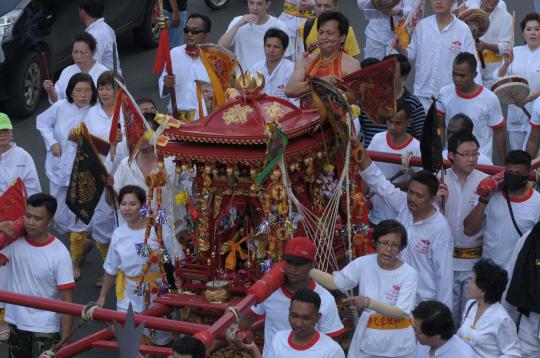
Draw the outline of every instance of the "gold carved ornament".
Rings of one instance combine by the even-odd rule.
[[[245,124],[247,121],[247,116],[253,112],[253,108],[247,106],[243,106],[239,104],[237,104],[227,110],[223,115],[223,120],[226,125],[237,124]]]

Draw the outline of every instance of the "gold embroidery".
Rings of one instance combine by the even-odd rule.
[[[281,107],[278,102],[274,102],[269,106],[265,107],[265,110],[268,115],[269,116],[271,121],[274,121],[280,119],[283,115],[283,110]]]
[[[245,124],[247,121],[247,115],[253,112],[253,108],[237,104],[232,107],[223,114],[223,120],[226,125],[237,124]]]
[[[96,184],[93,175],[89,172],[78,173],[76,180],[77,180],[77,186],[79,190],[77,201],[82,204],[92,200],[95,194]]]

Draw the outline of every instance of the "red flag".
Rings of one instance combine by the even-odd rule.
[[[167,75],[168,74],[172,75],[172,64],[170,55],[169,40],[168,32],[167,27],[161,30],[160,36],[160,40],[158,48],[156,55],[153,71],[154,75],[160,74],[163,70],[165,64],[166,66]]]
[[[117,142],[117,134],[119,127],[119,120],[121,105],[122,104],[123,92],[121,88],[119,88],[117,94],[115,102],[115,106],[109,137],[109,143],[113,144]]]
[[[26,203],[27,195],[25,186],[23,182],[20,178],[17,178],[10,186],[0,197],[0,221],[14,221],[20,218],[25,214],[26,208]]]

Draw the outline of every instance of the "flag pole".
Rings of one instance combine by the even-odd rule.
[[[161,35],[162,36],[163,31],[168,31],[168,19],[164,15],[163,4],[163,0],[159,0],[158,3],[159,15],[157,19],[157,23],[160,29]],[[178,118],[179,116],[177,104],[177,100],[174,86],[168,87],[171,101],[172,113],[175,118]],[[171,63],[166,61],[166,69],[167,75],[174,76]],[[170,52],[170,46],[168,43],[169,47],[165,50]]]

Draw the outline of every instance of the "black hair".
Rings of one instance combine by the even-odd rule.
[[[36,193],[27,198],[26,202],[27,206],[38,207],[45,207],[49,216],[49,218],[53,218],[56,212],[58,204],[56,198],[48,194],[44,193]]]
[[[484,258],[476,263],[473,268],[475,275],[475,283],[478,288],[484,292],[484,301],[489,304],[492,304],[500,301],[508,283],[508,274],[506,270],[500,266],[496,264],[490,259],[486,259]]]
[[[126,185],[120,189],[118,196],[118,201],[119,205],[122,202],[123,198],[126,194],[134,194],[137,198],[141,205],[145,204],[146,200],[146,194],[145,190],[138,186],[134,185]]]
[[[334,20],[338,22],[338,29],[341,36],[347,35],[349,28],[349,20],[341,13],[337,11],[324,11],[317,19],[317,30],[327,22]]]
[[[148,98],[138,98],[137,100],[136,98],[136,102],[139,106],[143,103],[151,103],[157,110],[157,107],[155,103],[152,99]]]
[[[398,53],[399,54],[392,54],[388,55],[383,58],[383,61],[389,59],[396,58],[398,63],[400,67],[400,73],[402,77],[407,77],[410,72],[412,68],[412,67],[409,61],[406,56],[403,55]]]
[[[535,12],[531,12],[531,13],[526,14],[522,20],[521,19],[520,26],[522,32],[523,32],[526,26],[529,21],[537,21],[540,25],[540,14]]]
[[[411,180],[411,181],[415,181],[420,183],[428,187],[428,189],[430,196],[435,196],[437,192],[439,187],[439,183],[437,177],[430,172],[425,170],[420,170],[412,175]]]
[[[448,152],[455,153],[457,152],[457,148],[463,143],[468,142],[474,142],[477,146],[479,149],[480,145],[477,139],[472,133],[465,131],[459,131],[451,136],[448,141]]]
[[[102,86],[109,85],[114,86],[115,83],[114,78],[118,79],[121,83],[125,83],[121,75],[117,73],[116,74],[112,71],[104,71],[98,78],[96,87],[98,88]]]
[[[473,132],[474,127],[474,123],[470,117],[463,113],[457,113],[451,118],[450,118],[449,122],[460,120],[462,121],[462,125],[460,130],[458,131],[465,131],[471,133]]]
[[[465,63],[467,64],[471,73],[475,72],[477,67],[477,62],[476,57],[472,54],[468,52],[460,52],[455,58],[453,64],[458,65]]]
[[[403,110],[405,113],[408,120],[410,120],[411,119],[413,114],[413,110],[410,104],[406,101],[402,99],[398,99],[397,102],[397,104],[396,113]]]
[[[421,326],[422,333],[428,337],[431,337],[439,335],[442,340],[448,341],[455,334],[455,326],[450,309],[444,304],[438,301],[431,300],[421,302],[413,309],[412,314],[414,318],[422,321]]]
[[[310,289],[306,289],[304,288],[296,291],[291,298],[291,307],[294,301],[299,301],[308,303],[312,303],[315,307],[317,312],[319,312],[321,304],[321,299],[318,293]]]
[[[508,151],[505,161],[505,165],[511,164],[520,165],[525,165],[529,170],[531,167],[531,161],[532,159],[529,153],[525,151],[521,150],[513,150],[509,152]]]
[[[266,31],[266,32],[264,36],[264,40],[263,44],[266,44],[267,39],[270,38],[277,38],[281,41],[284,52],[288,47],[289,43],[289,37],[283,30],[275,28],[271,28]]]
[[[72,45],[77,42],[84,42],[88,45],[89,49],[93,52],[97,49],[96,48],[97,43],[95,39],[90,33],[86,32],[82,32],[75,35],[75,36],[72,42]]]
[[[377,244],[380,237],[384,236],[391,233],[396,233],[400,235],[401,239],[401,244],[400,249],[406,248],[408,241],[407,234],[406,230],[402,224],[396,220],[388,219],[389,220],[384,220],[375,225],[373,235],[373,243]]]
[[[95,105],[97,101],[97,90],[95,86],[92,78],[89,74],[81,73],[75,73],[70,79],[66,88],[66,98],[69,103],[73,103],[74,101],[72,95],[72,93],[76,85],[80,82],[85,82],[89,83],[92,91],[92,93],[90,101],[90,105]]]
[[[196,18],[200,18],[203,22],[204,30],[207,34],[208,33],[211,31],[212,23],[210,18],[206,15],[198,13],[191,13],[188,17],[186,21],[186,24],[188,20]]]
[[[93,18],[102,18],[104,13],[104,1],[102,0],[79,0],[79,8],[80,10],[84,10],[87,14]]]
[[[372,57],[371,57],[363,59],[360,63],[360,67],[363,69],[376,64],[380,62],[380,60],[376,58]]]
[[[185,355],[191,356],[191,358],[206,358],[206,348],[204,344],[198,339],[192,336],[188,335],[182,335],[182,336],[174,340],[172,348],[175,353]]]
[[[283,254],[283,259],[289,264],[291,264],[297,266],[303,266],[311,263],[314,261],[309,260],[309,259],[292,255],[286,254],[284,256]]]

